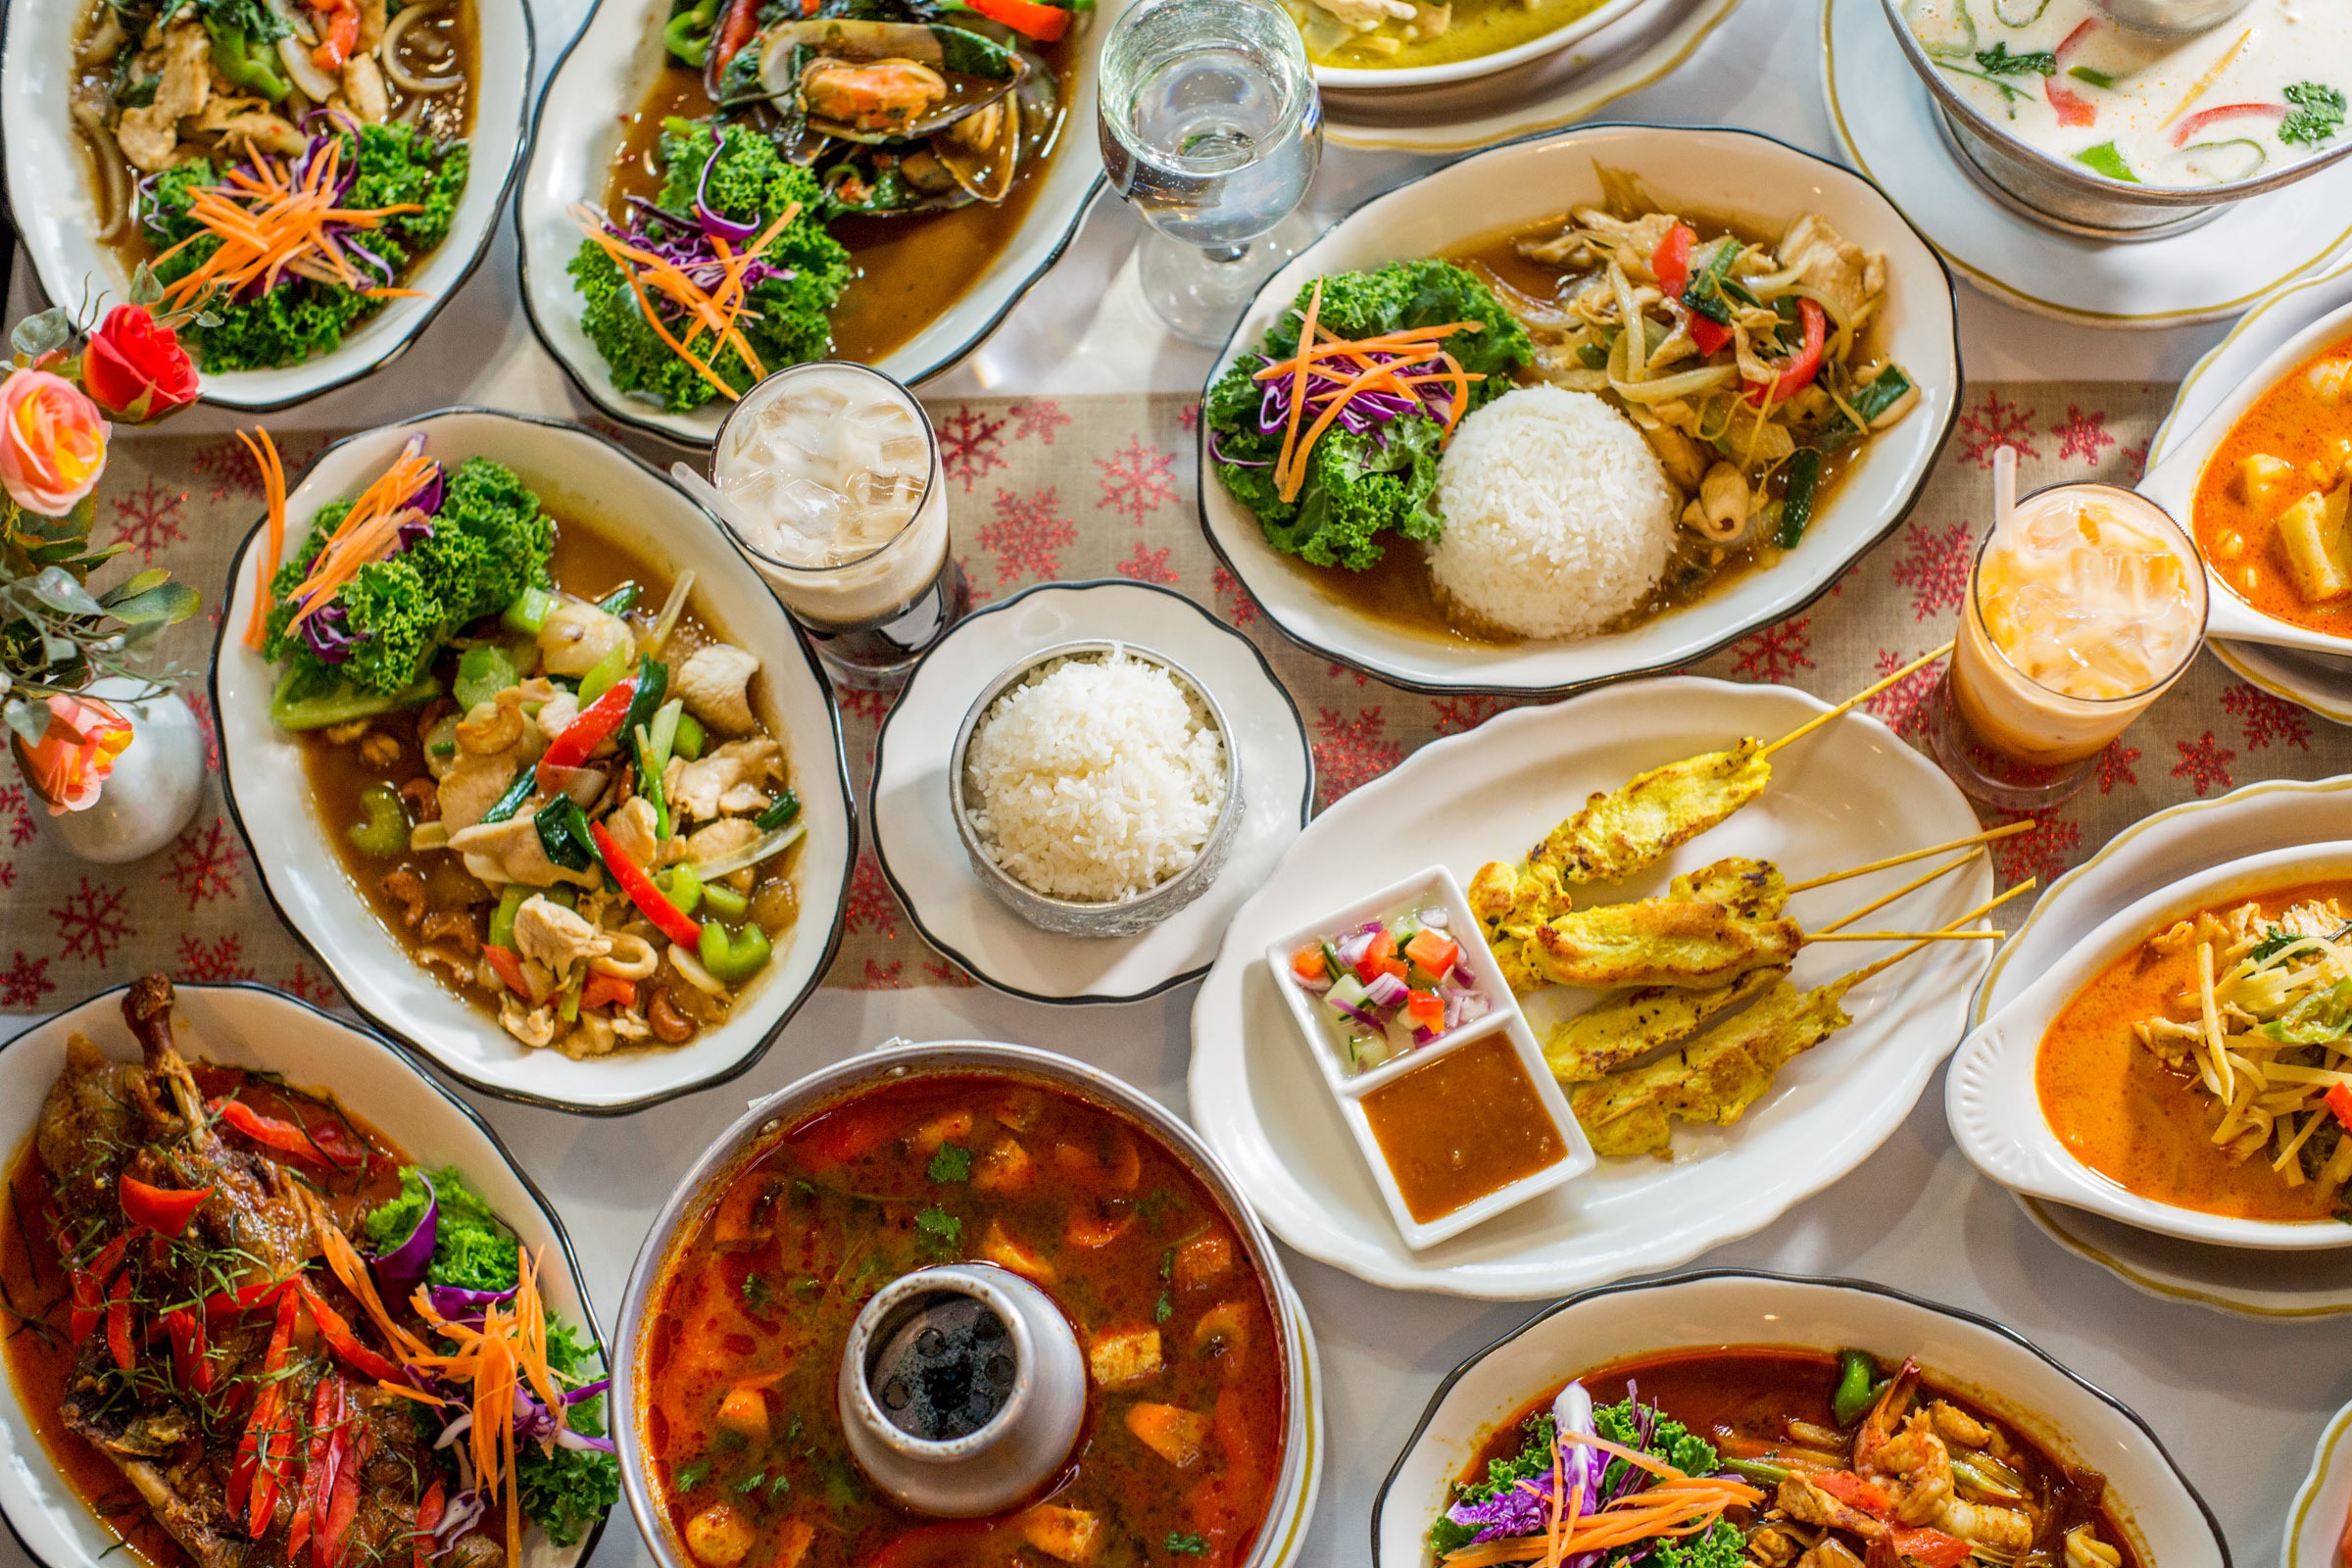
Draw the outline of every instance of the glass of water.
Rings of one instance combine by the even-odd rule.
[[[1320,103],[1298,25],[1273,0],[1137,0],[1112,24],[1102,49],[1099,138],[1110,182],[1153,229],[1138,261],[1147,297],[1171,329],[1193,342],[1222,344],[1260,282],[1304,244],[1303,224],[1285,224],[1302,200],[1320,160],[1322,125]]]

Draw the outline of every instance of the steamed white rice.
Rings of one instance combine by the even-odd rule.
[[[1678,499],[1640,430],[1597,395],[1538,384],[1512,390],[1462,419],[1440,463],[1437,502],[1446,527],[1427,555],[1433,581],[1447,604],[1493,628],[1534,638],[1577,638],[1591,635],[1644,603],[1660,580],[1674,543]]]
[[[1136,898],[1191,865],[1208,839],[1227,791],[1224,742],[1201,710],[1163,668],[1118,650],[1106,658],[1068,660],[997,699],[976,726],[967,754],[965,788],[969,820],[991,860],[1037,893],[1073,901],[1110,903]]]

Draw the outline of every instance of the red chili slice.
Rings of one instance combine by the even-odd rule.
[[[214,1194],[214,1187],[190,1190],[168,1189],[124,1175],[118,1182],[119,1200],[126,1217],[133,1223],[170,1239],[180,1237],[195,1214]]]

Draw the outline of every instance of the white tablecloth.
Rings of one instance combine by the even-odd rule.
[[[1701,1262],[1868,1278],[1988,1315],[2015,1328],[2147,1418],[2222,1520],[2239,1568],[2277,1562],[2284,1514],[2327,1416],[2352,1396],[2352,1359],[2335,1325],[2255,1323],[2149,1298],[2046,1242],[2003,1192],[1976,1176],[1950,1144],[1938,1079],[1901,1129],[1862,1169],[1759,1234]],[[818,992],[760,1068],[738,1084],[613,1123],[476,1102],[562,1209],[608,1324],[650,1214],[700,1149],[754,1099],[823,1063],[889,1037],[1009,1039],[1084,1056],[1183,1108],[1192,989],[1120,1010],[1048,1008],[979,991]],[[1442,1375],[1535,1310],[1389,1293],[1290,1253],[1290,1269],[1321,1340],[1330,1449],[1305,1562],[1315,1568],[1366,1562],[1371,1497]],[[1142,227],[1115,201],[1104,200],[1048,286],[1036,290],[988,345],[929,390],[1031,395],[1197,388],[1207,357],[1162,332],[1138,294],[1128,257]],[[456,401],[570,415],[582,407],[530,332],[515,292],[513,226],[503,222],[485,264],[418,345],[390,371],[270,420],[274,427],[365,425]],[[1711,122],[1753,127],[1835,157],[1820,87],[1817,0],[1748,0],[1671,79],[1612,107],[1608,118],[1650,122]],[[2050,323],[1963,290],[1960,297],[1967,374],[1986,378],[2178,379],[2224,327],[2134,333]],[[1426,159],[1330,149],[1310,203],[1334,216],[1424,166]],[[536,0],[543,74],[585,14],[587,0]],[[651,1560],[624,1512],[604,1537],[597,1568]],[[0,1542],[0,1568],[23,1568],[23,1553]],[[188,418],[227,426],[226,416],[199,410]]]

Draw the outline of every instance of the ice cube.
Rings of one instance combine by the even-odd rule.
[[[769,506],[769,515],[783,527],[813,543],[829,543],[849,521],[855,510],[849,498],[832,488],[804,477],[785,477],[775,486]]]

